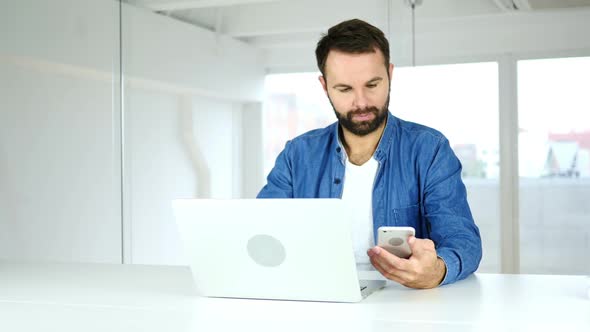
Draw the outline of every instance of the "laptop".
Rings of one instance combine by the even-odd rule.
[[[209,297],[288,300],[341,302],[358,302],[374,291],[385,286],[385,280],[360,280],[354,257],[351,233],[351,216],[343,201],[336,199],[240,199],[226,200],[204,199],[188,199],[173,201],[175,217],[185,252],[198,291],[201,295]]]

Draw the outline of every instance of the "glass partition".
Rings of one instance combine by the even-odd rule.
[[[24,0],[3,4],[0,14],[0,124],[0,258],[15,260],[44,260],[100,262],[121,262],[120,171],[119,107],[118,103],[119,5],[116,1],[68,0],[44,1]]]

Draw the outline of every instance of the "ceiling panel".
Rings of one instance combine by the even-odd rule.
[[[527,0],[531,8],[540,10],[543,9],[552,9],[569,8],[590,6],[590,0],[558,0],[560,1],[552,0]]]

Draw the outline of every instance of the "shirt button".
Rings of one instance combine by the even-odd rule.
[[[337,178],[334,179],[334,184],[338,185],[339,184],[341,183],[341,179]]]
[[[337,147],[336,150],[337,153],[340,153],[341,152],[341,148],[339,147]]]

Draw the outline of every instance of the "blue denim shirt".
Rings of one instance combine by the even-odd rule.
[[[384,132],[373,156],[379,164],[373,187],[373,226],[375,235],[379,226],[411,226],[415,228],[417,238],[429,238],[435,243],[437,254],[446,264],[447,272],[441,284],[448,284],[467,277],[477,269],[482,255],[481,239],[478,228],[474,222],[466,197],[466,190],[461,178],[462,166],[452,150],[447,139],[439,132],[428,127],[399,119],[389,114]],[[310,131],[287,142],[285,148],[278,156],[274,167],[268,176],[267,183],[258,194],[258,198],[341,198],[344,184],[346,153],[339,138],[339,124],[335,123],[325,128]]]

